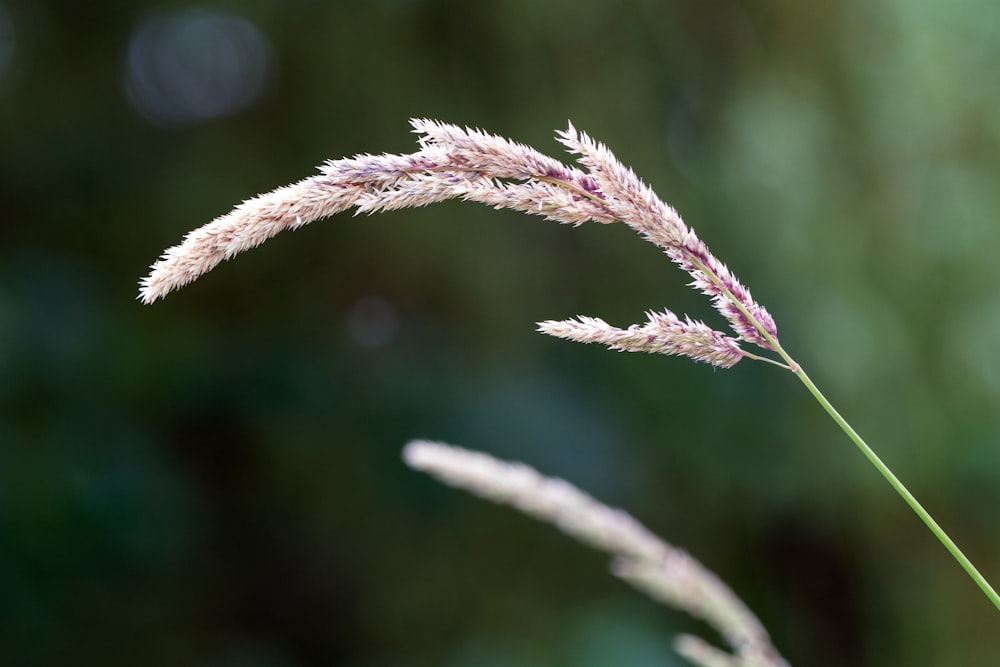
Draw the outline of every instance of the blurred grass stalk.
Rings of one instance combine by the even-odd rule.
[[[509,505],[535,518],[548,523],[588,546],[613,555],[612,573],[656,600],[682,610],[714,627],[730,646],[734,654],[725,653],[694,636],[680,635],[674,647],[691,661],[704,667],[722,666],[743,667],[788,667],[787,663],[773,646],[766,630],[757,618],[724,582],[687,553],[661,540],[624,511],[605,506],[563,479],[545,477],[525,464],[498,460],[486,454],[440,443],[418,440],[406,444],[402,457],[410,467],[427,473],[445,483],[498,503]]]

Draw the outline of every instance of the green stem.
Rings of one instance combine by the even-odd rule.
[[[861,451],[945,547],[998,610],[1000,610],[1000,596],[957,545],[866,442],[840,414],[812,381],[799,364],[792,359],[777,341],[730,291],[719,277],[701,262],[696,260],[695,263],[757,329],[775,352],[785,361],[788,367],[799,379],[835,422]]]
[[[1000,610],[1000,597],[985,578],[962,551],[883,461],[839,413],[817,387],[801,367],[794,363],[779,346],[777,352],[790,363],[798,377],[819,403],[917,515],[945,547],[996,607]]]

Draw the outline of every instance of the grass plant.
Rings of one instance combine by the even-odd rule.
[[[800,365],[781,347],[774,319],[684,221],[606,147],[570,125],[556,137],[578,161],[574,167],[519,143],[486,132],[419,118],[411,123],[419,138],[419,150],[405,155],[363,155],[325,162],[316,175],[246,201],[227,214],[189,233],[179,245],[166,250],[141,282],[139,298],[147,304],[192,281],[226,260],[284,231],[353,208],[360,214],[420,206],[457,198],[520,211],[575,226],[587,222],[624,223],[656,246],[691,277],[691,286],[706,295],[732,331],[717,331],[701,321],[666,310],[646,313],[646,321],[621,329],[592,316],[538,323],[539,332],[579,342],[603,344],[615,350],[679,355],[726,369],[745,359],[769,363],[795,375],[835,422],[941,542],[999,611],[1000,596],[962,551],[822,393]],[[730,656],[688,637],[680,643],[685,655],[705,665],[784,665],[757,621],[711,573],[645,531],[633,519],[596,503],[564,483],[540,478],[534,471],[447,446],[419,443],[407,448],[407,461],[455,485],[512,505],[556,524],[586,542],[617,555],[617,574],[690,613],[714,623],[736,652]],[[684,561],[683,576],[702,580],[698,585],[673,578],[678,557]],[[714,596],[732,613],[715,614]],[[723,617],[743,619],[731,627],[718,620]],[[576,501],[561,503],[556,496]]]

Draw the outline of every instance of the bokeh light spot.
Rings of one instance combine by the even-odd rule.
[[[161,125],[189,124],[232,114],[252,105],[266,89],[274,71],[272,49],[260,31],[245,18],[202,9],[193,9],[169,15],[154,14],[136,26],[130,41],[124,83],[127,96],[139,113],[152,122]]]
[[[348,332],[357,343],[367,347],[377,347],[385,344],[391,340],[398,328],[398,318],[396,310],[392,304],[380,297],[370,296],[361,299],[352,307],[348,314],[347,321]]]

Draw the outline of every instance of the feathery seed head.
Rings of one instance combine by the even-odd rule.
[[[712,298],[713,305],[726,318],[740,339],[770,350],[769,336],[776,340],[776,329],[770,315],[682,220],[678,213],[663,201],[606,147],[570,124],[556,136],[586,170],[569,166],[526,145],[486,132],[426,119],[411,120],[420,148],[412,154],[363,154],[324,163],[315,176],[245,201],[229,213],[188,234],[180,245],[167,249],[140,285],[140,299],[147,304],[209,271],[223,261],[280,233],[354,207],[361,214],[415,207],[455,198],[526,212],[568,224],[623,222],[661,249],[693,278],[691,285]],[[735,340],[688,318],[683,322],[668,312],[650,315],[649,322],[620,331],[593,317],[542,325],[545,332],[587,342],[601,342],[615,349],[683,355],[727,368],[744,356]]]

